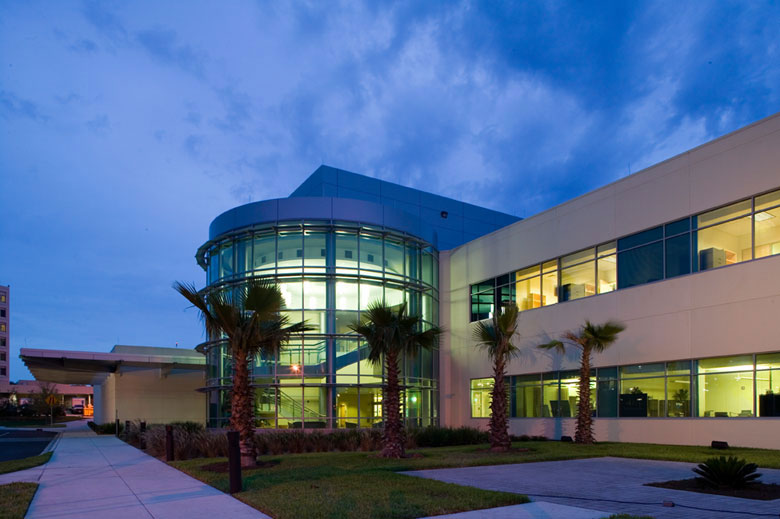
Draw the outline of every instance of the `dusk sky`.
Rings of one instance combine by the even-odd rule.
[[[287,196],[322,163],[526,217],[780,111],[780,2],[608,2],[599,7],[593,3],[386,2],[46,2],[1,0],[0,13],[0,284],[11,284],[11,379],[32,378],[17,356],[22,347],[108,351],[116,344],[193,347],[204,339],[197,315],[171,287],[174,280],[206,282],[193,254],[206,239],[210,221],[224,210],[247,202]]]

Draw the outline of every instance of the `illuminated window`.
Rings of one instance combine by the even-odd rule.
[[[308,272],[324,272],[326,264],[327,254],[327,232],[304,231],[304,247],[303,252],[304,266]]]
[[[278,233],[277,242],[277,269],[283,269],[300,268],[302,264],[303,250],[303,246],[302,233],[297,231],[284,231]]]
[[[596,289],[599,294],[611,292],[617,289],[617,259],[616,255],[617,247],[615,241],[599,246],[597,250],[598,259],[597,266],[597,273],[598,277]]]
[[[544,305],[544,300],[542,295],[541,280],[541,265],[535,265],[535,266],[524,269],[515,273],[516,279],[515,290],[516,300],[519,310],[527,310],[540,307]]]
[[[746,417],[753,416],[754,384],[753,360],[751,355],[738,356],[699,360],[697,373],[698,377],[698,417]]]
[[[762,354],[756,356],[756,386],[758,405],[758,416],[780,416],[780,353],[773,353],[771,354]]]
[[[693,235],[693,239],[696,244],[697,264],[698,270],[705,270],[724,266],[752,259],[751,218],[748,214],[751,207],[751,201],[747,200],[726,207],[700,214],[694,218],[698,230]]]
[[[558,263],[556,259],[543,263],[542,268],[542,305],[545,306],[558,303]]]
[[[276,263],[276,238],[274,234],[268,235],[256,235],[253,241],[253,269],[257,271],[274,270]]]
[[[756,197],[755,204],[754,224],[755,228],[755,257],[759,258],[777,254],[780,254],[780,190],[762,196]]]
[[[666,390],[667,396],[667,411],[666,416],[671,417],[687,417],[691,416],[691,370],[690,372],[691,361],[680,361],[667,363],[666,368],[667,377],[666,382],[667,386]]]
[[[645,416],[656,417],[665,416],[665,375],[663,362],[654,364],[648,364],[625,366],[620,368],[620,383],[619,416],[624,417],[641,417]]]
[[[493,378],[486,378],[482,379],[473,379],[471,382],[471,416],[474,418],[489,418],[491,414],[490,406],[492,399],[491,393],[494,383]]]
[[[595,273],[595,249],[591,248],[561,258],[561,288],[560,292],[561,300],[565,301],[578,299],[596,294]]]

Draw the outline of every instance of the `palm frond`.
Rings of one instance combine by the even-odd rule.
[[[435,345],[441,332],[441,328],[433,327],[420,332],[422,322],[420,317],[415,315],[406,315],[406,303],[393,306],[386,305],[383,301],[373,301],[363,312],[360,320],[350,324],[349,328],[363,338],[368,346],[368,361],[375,365],[381,363],[384,356],[390,353],[397,353],[405,352],[410,355],[414,355],[422,348],[430,348]]]
[[[543,349],[550,350],[554,350],[561,354],[565,353],[565,349],[566,349],[565,345],[562,341],[558,340],[552,340],[550,342],[538,345],[538,348]]]
[[[518,311],[515,305],[511,304],[503,307],[501,312],[495,314],[491,320],[477,322],[472,333],[472,337],[477,346],[485,350],[491,359],[507,360],[519,353],[518,349],[512,342],[513,337],[517,334],[517,319]]]
[[[209,340],[218,337],[222,332],[222,328],[219,322],[212,313],[204,297],[196,288],[194,284],[190,283],[177,282],[173,283],[173,288],[192,304],[199,312],[200,319],[204,324],[205,331]]]
[[[602,352],[616,341],[619,333],[625,330],[625,326],[621,323],[614,321],[609,321],[603,324],[599,325],[587,321],[581,331],[581,335],[585,340],[590,348],[597,352]]]

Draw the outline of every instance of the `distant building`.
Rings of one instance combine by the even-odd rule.
[[[45,384],[45,382],[34,380],[19,380],[18,382],[12,383],[4,382],[0,383],[0,402],[9,401],[15,405],[21,405],[29,403],[41,389],[41,384]],[[63,406],[66,410],[71,408],[75,405],[83,405],[85,408],[93,403],[93,390],[92,386],[51,383],[51,387],[55,392],[59,401],[59,405]]]
[[[204,386],[205,359],[201,353],[188,349],[117,345],[109,353],[21,348],[20,357],[37,380],[57,382],[59,388],[93,386],[88,388],[91,395],[94,387],[94,422],[107,423],[116,420],[141,420],[151,423],[168,423],[174,421],[194,421],[204,423],[206,418],[205,399],[203,393],[196,391]]]
[[[0,285],[0,385],[10,382],[10,367],[9,363],[10,357],[9,353],[10,347],[10,286],[4,286]]]

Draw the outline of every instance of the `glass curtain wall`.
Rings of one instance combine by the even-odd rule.
[[[409,312],[422,315],[424,327],[438,324],[438,256],[436,250],[413,237],[378,228],[307,222],[248,232],[218,241],[207,251],[206,258],[209,290],[238,288],[253,276],[271,278],[278,284],[286,305],[284,312],[292,322],[306,321],[314,330],[294,338],[273,359],[257,358],[252,362],[257,427],[282,428],[331,428],[378,427],[382,425],[382,367],[369,364],[367,347],[349,327],[373,301],[383,300],[392,305],[407,303]],[[408,423],[422,426],[437,423],[438,381],[438,349],[403,359],[402,372],[405,398],[402,403]],[[229,393],[232,369],[226,341],[220,340],[202,344],[207,357],[209,425],[215,427],[226,426],[230,413]]]

